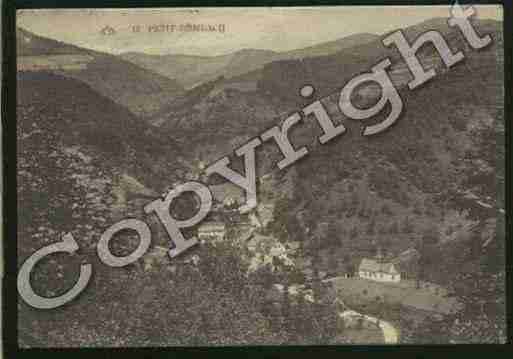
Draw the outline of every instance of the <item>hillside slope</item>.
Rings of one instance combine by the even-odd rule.
[[[100,324],[88,314],[84,317],[79,314],[99,310],[98,303],[104,303],[107,307],[104,314],[118,320],[127,316],[113,313],[112,305],[118,304],[112,297],[112,289],[121,283],[127,288],[126,270],[114,271],[100,262],[96,252],[96,245],[102,233],[107,227],[128,216],[142,218],[142,207],[173,181],[179,180],[182,166],[180,162],[181,152],[170,137],[162,135],[138,119],[128,110],[100,94],[81,81],[46,72],[19,72],[17,80],[17,197],[18,210],[17,251],[20,265],[31,255],[40,248],[59,241],[64,233],[70,232],[79,245],[79,251],[73,256],[56,254],[40,262],[32,280],[35,291],[41,295],[52,297],[64,292],[76,281],[74,269],[82,259],[92,263],[95,271],[87,292],[82,298],[59,312],[36,312],[20,299],[18,320],[22,341],[25,345],[61,346],[73,343],[112,343],[114,339],[104,336],[113,329],[102,331],[103,316]],[[130,253],[137,244],[136,236],[127,235],[113,245],[112,250],[119,255]],[[123,198],[128,186],[133,198]],[[102,333],[95,337],[96,342],[91,339],[95,329]],[[25,342],[29,333],[37,342]],[[154,237],[152,246],[158,241]]]
[[[297,92],[290,91],[290,88],[298,88],[306,83],[312,84],[317,90],[319,96],[325,96],[340,88],[348,81],[357,74],[369,71],[371,67],[380,61],[388,57],[392,63],[391,78],[397,86],[404,86],[411,78],[403,60],[395,46],[385,47],[381,40],[387,36],[386,34],[373,41],[348,48],[331,55],[309,58],[299,61],[291,60],[274,62],[266,65],[262,70],[250,75],[258,80],[258,88],[262,91],[274,96],[278,96],[283,100],[294,100],[297,96]],[[422,33],[428,30],[436,30],[442,34],[452,49],[458,49],[471,56],[477,56],[476,52],[471,50],[458,29],[449,27],[445,18],[436,18],[402,29],[406,39],[411,42]],[[422,47],[417,54],[422,64],[442,71],[445,67],[431,44]],[[491,20],[475,20],[475,27],[479,33],[499,34],[502,29],[502,23]],[[482,51],[495,57],[494,50],[500,47],[492,46]],[[238,80],[243,82],[244,76]]]
[[[354,252],[355,259],[371,255],[378,245],[387,246],[391,254],[397,254],[418,244],[427,229],[435,228],[442,242],[450,243],[457,238],[470,238],[473,227],[489,220],[498,222],[504,207],[504,165],[503,64],[501,23],[491,21],[477,21],[476,26],[479,33],[490,33],[495,43],[480,51],[466,50],[458,29],[448,29],[444,19],[435,19],[406,29],[407,37],[417,35],[426,28],[438,28],[448,37],[451,47],[465,50],[466,60],[449,70],[444,70],[431,46],[422,49],[421,58],[437,67],[437,76],[420,88],[410,92],[406,85],[410,78],[404,65],[396,51],[376,44],[344,50],[334,55],[307,59],[292,67],[289,62],[274,62],[267,65],[257,90],[246,92],[225,88],[222,78],[186,94],[181,102],[163,109],[153,120],[163,130],[188,140],[184,144],[188,153],[206,163],[216,160],[271,126],[278,123],[307,102],[299,97],[297,90],[305,83],[314,83],[319,97],[331,93],[324,102],[334,122],[343,121],[348,130],[343,136],[323,146],[318,145],[320,130],[314,119],[306,119],[290,132],[291,140],[295,147],[309,146],[309,156],[287,171],[277,171],[270,192],[289,193],[289,189],[280,187],[286,178],[292,179],[296,204],[302,203],[313,224],[321,221],[332,224],[340,245]],[[393,80],[399,88],[404,104],[403,114],[392,129],[380,135],[367,138],[360,136],[362,124],[342,117],[338,107],[338,93],[332,90],[342,87],[345,81],[375,64],[385,54],[391,56],[394,63]],[[281,157],[275,145],[268,141],[258,151],[258,172],[260,176],[275,170],[275,164]],[[370,91],[360,99],[369,105],[380,92]],[[446,275],[436,270],[431,275],[439,281]],[[241,171],[241,160],[234,158],[233,166]],[[381,114],[365,122],[377,122],[387,113]],[[484,232],[480,240],[484,243],[490,238]],[[288,208],[291,215],[299,209]]]
[[[222,76],[228,79],[262,68],[265,64],[275,61],[287,59],[296,59],[333,54],[343,49],[375,40],[378,35],[362,33],[349,36],[336,40],[290,51],[279,52],[257,49],[243,49],[230,54],[210,57],[206,56],[171,55],[150,55],[142,53],[130,52],[121,55],[123,59],[130,61],[142,67],[156,72],[167,77],[175,79],[187,88]]]
[[[156,111],[163,105],[169,103],[172,99],[183,91],[182,87],[173,80],[123,60],[116,56],[86,49],[64,43],[51,39],[39,36],[18,27],[17,32],[17,45],[18,67],[19,71],[37,71],[46,70],[82,81],[90,86],[103,95],[130,109],[134,113],[140,115],[147,115]],[[77,61],[76,57],[84,58],[82,66],[75,68],[68,66]],[[48,67],[49,62],[54,66]]]

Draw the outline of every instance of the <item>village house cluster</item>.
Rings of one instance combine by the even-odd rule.
[[[246,203],[238,209],[240,213],[247,213],[257,206],[255,150],[264,142],[274,140],[284,158],[276,164],[281,171],[309,153],[306,146],[297,149],[289,142],[288,131],[302,120],[312,115],[324,133],[318,139],[322,145],[345,133],[346,129],[342,123],[334,124],[321,100],[316,100],[285,119],[282,125],[272,127],[235,150],[235,154],[244,158],[244,175],[229,168],[230,160],[228,156],[223,157],[206,168],[204,173],[208,176],[216,173],[245,191]],[[383,121],[363,128],[362,135],[367,136],[380,133],[391,127],[402,112],[403,103],[387,71],[391,64],[391,59],[385,58],[371,68],[370,72],[363,73],[351,79],[340,91],[338,107],[345,117],[354,120],[363,120],[373,117],[385,109],[386,105],[390,104],[390,111]],[[175,246],[168,253],[173,258],[200,242],[197,238],[185,239],[181,230],[198,224],[203,221],[213,206],[213,196],[208,186],[201,182],[191,181],[175,187],[164,196],[151,202],[144,207],[145,213],[156,215]],[[148,250],[151,242],[151,232],[147,222],[134,218],[126,218],[109,227],[102,235],[97,245],[97,253],[104,264],[114,267],[122,267],[138,261]],[[92,265],[87,263],[81,265],[79,278],[75,285],[65,293],[57,297],[51,298],[42,297],[35,293],[30,282],[30,273],[39,260],[52,253],[61,252],[74,253],[79,246],[69,232],[64,236],[62,241],[44,247],[37,251],[26,260],[19,271],[17,281],[19,294],[28,305],[41,309],[50,309],[59,307],[73,299],[86,288],[92,274]],[[381,40],[386,47],[395,45],[409,69],[413,79],[407,85],[413,90],[437,75],[434,69],[425,70],[416,55],[417,51],[425,44],[432,44],[448,69],[464,59],[463,51],[453,53],[440,33],[433,30],[420,34],[411,45],[399,29]],[[451,16],[448,20],[449,26],[458,28],[472,49],[480,49],[490,44],[492,40],[489,35],[479,36],[468,19],[476,13],[472,6],[464,9],[457,3],[451,7]],[[109,248],[109,242],[117,232],[128,229],[138,233],[140,240],[138,247],[129,255],[122,257],[113,256]],[[356,108],[351,101],[351,96],[354,90],[361,85],[369,82],[377,83],[381,89],[381,98],[371,107],[364,109]],[[172,217],[169,210],[172,201],[185,192],[194,192],[198,198],[196,213],[191,218],[180,220]],[[378,265],[379,271],[371,270],[377,266],[367,261],[361,268],[362,276],[381,280],[398,281],[401,277],[389,266]],[[222,226],[211,226],[202,229],[199,236],[224,233]],[[313,86],[307,85],[300,90],[301,97],[311,98],[315,92]]]

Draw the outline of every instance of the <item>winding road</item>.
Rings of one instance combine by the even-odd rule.
[[[351,317],[355,318],[362,318],[367,321],[376,324],[379,322],[379,328],[382,330],[385,344],[397,344],[399,341],[399,334],[397,329],[393,325],[386,321],[367,315],[362,314],[353,310],[347,309],[337,314],[344,320]],[[289,289],[289,293],[295,295],[299,294],[295,286],[291,286]],[[313,298],[310,294],[303,295],[306,301],[315,302]],[[280,284],[274,284],[279,291],[283,291],[284,286]]]
[[[370,322],[375,324],[379,321],[379,326],[382,331],[384,336],[385,344],[394,344],[398,343],[399,339],[399,334],[396,328],[388,322],[374,317],[362,314],[353,310],[348,309],[344,311],[339,313],[339,316],[344,319],[348,317],[357,316],[355,317],[360,317]],[[321,282],[331,282],[337,279],[337,277],[326,279]]]
[[[370,322],[375,324],[379,322],[379,326],[383,333],[385,344],[397,344],[399,340],[399,335],[397,329],[389,323],[380,319],[370,316],[366,315],[362,315],[362,314],[352,310],[346,310],[343,312],[339,313],[339,316],[344,319],[349,317],[353,317],[362,318]]]

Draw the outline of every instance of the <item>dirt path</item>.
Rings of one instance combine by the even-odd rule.
[[[387,322],[379,319],[379,326],[383,333],[385,344],[397,344],[399,340],[399,336],[398,332],[394,326]],[[344,319],[348,317],[361,317],[366,320],[374,324],[378,323],[378,319],[374,317],[366,315],[362,315],[362,314],[352,310],[346,310],[343,312],[339,313],[339,316]]]

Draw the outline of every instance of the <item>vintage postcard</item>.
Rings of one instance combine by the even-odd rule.
[[[502,6],[454,4],[445,6],[374,6],[90,9],[30,9],[16,11],[17,267],[18,343],[21,348],[144,347],[268,345],[425,344],[498,343],[506,342],[505,275],[505,151],[503,13]]]

